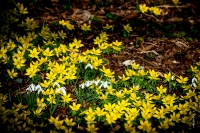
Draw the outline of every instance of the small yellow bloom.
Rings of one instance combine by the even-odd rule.
[[[165,79],[169,82],[175,77],[173,76],[172,75],[170,72],[168,74],[164,74]]]
[[[108,124],[116,123],[117,117],[118,114],[117,114],[110,112],[110,115],[108,112],[106,115],[106,120]]]
[[[14,69],[11,70],[11,72],[8,68],[7,71],[10,77],[10,78],[14,79],[12,78],[17,77],[17,74],[19,73],[15,73]]]
[[[73,126],[77,123],[73,122],[73,118],[69,119],[66,117],[65,122],[68,126]]]
[[[167,89],[165,88],[161,85],[160,87],[156,87],[156,88],[159,92],[161,94],[166,93]]]
[[[76,104],[74,101],[73,104],[68,106],[74,111],[78,111],[80,109],[81,105],[82,104]]]
[[[81,25],[81,29],[84,31],[90,31],[91,30],[91,26],[84,23],[85,24]]]
[[[122,76],[119,76],[119,80],[120,79],[123,81],[125,81],[129,79],[129,77],[125,77],[124,73]]]
[[[161,9],[160,9],[157,7],[153,7],[149,8],[149,11],[153,12],[155,15],[160,15],[161,13]]]
[[[179,82],[177,83],[184,83],[182,84],[187,83],[188,79],[188,77],[183,78],[181,75],[179,79],[175,79]]]
[[[105,24],[107,25],[102,28],[106,29],[112,29],[113,27],[113,25]]]
[[[151,79],[158,80],[159,73],[158,75],[157,71],[156,73],[155,70],[149,70],[149,72],[150,76],[147,76]]]
[[[92,133],[97,133],[97,130],[100,128],[96,128],[94,124],[88,124],[87,128],[85,129],[88,131]]]
[[[124,30],[126,30],[129,34],[131,30],[132,31],[133,31],[131,26],[129,25],[131,24],[126,24],[128,25],[123,25]]]
[[[177,5],[179,1],[180,0],[172,0],[175,5]]]
[[[139,124],[138,129],[142,129],[141,130],[149,132],[151,129],[151,124],[147,121],[149,120],[142,121],[141,119],[140,122],[140,126]]]
[[[141,4],[140,3],[139,8],[142,13],[144,13],[148,11],[148,6],[147,8],[146,4]]]
[[[33,112],[39,119],[41,116],[42,112],[42,108],[38,108],[35,110],[33,110]]]

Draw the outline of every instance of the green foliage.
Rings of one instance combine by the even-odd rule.
[[[107,19],[110,19],[117,20],[117,16],[116,15],[111,13],[107,13],[106,16]]]

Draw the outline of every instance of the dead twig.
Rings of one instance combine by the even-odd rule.
[[[154,19],[158,22],[162,22],[162,20],[160,20],[157,18],[155,16],[144,13],[145,15]]]
[[[160,55],[154,50],[150,50],[152,51],[146,51],[136,52],[141,54],[146,53],[154,53],[156,55]]]

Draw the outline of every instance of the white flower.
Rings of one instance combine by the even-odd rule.
[[[31,91],[36,91],[36,88],[34,84],[32,84],[25,90],[28,91],[33,92]]]
[[[58,86],[56,87],[60,88],[60,86],[58,82],[54,82],[53,87]]]
[[[78,86],[83,89],[84,89],[85,85],[84,83],[83,83]]]
[[[38,93],[42,92],[42,89],[40,85],[34,86],[36,85],[32,84],[25,90],[28,91],[33,92],[34,91],[38,91]]]
[[[139,70],[144,70],[144,66],[141,66],[140,65]]]
[[[85,86],[88,87],[92,85],[94,83],[91,81],[86,81]]]
[[[175,76],[174,74],[171,78],[171,80],[174,80]]]
[[[101,80],[98,80],[94,82],[96,86],[98,85]]]
[[[196,83],[198,83],[197,79],[194,77],[192,78],[192,82],[191,86],[195,88],[197,87]]]
[[[93,69],[93,67],[90,63],[86,65],[85,68],[86,70],[89,66],[90,69]]]
[[[127,60],[122,63],[122,64],[126,66],[130,65],[134,62],[136,61],[134,60]]]
[[[57,93],[61,91],[65,96],[66,94],[66,88],[65,87],[61,87],[61,88],[56,89],[55,93]]]
[[[104,82],[102,81],[101,85],[98,87],[103,88],[101,87],[106,88],[110,85],[110,82],[106,81]]]
[[[35,87],[38,92],[38,94],[43,91],[40,85],[39,84]]]

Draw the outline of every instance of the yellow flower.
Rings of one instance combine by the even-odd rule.
[[[8,69],[7,70],[7,71],[10,77],[10,78],[14,79],[12,78],[17,77],[17,74],[19,73],[15,73],[13,68],[11,71]]]
[[[172,106],[176,98],[175,99],[175,95],[171,96],[169,95],[165,97],[162,99],[163,104]]]
[[[102,40],[101,38],[97,36],[93,41],[94,41],[94,44],[98,44],[98,45],[102,43],[103,42],[103,38]]]
[[[150,76],[147,76],[151,79],[158,80],[159,73],[158,75],[157,71],[156,73],[155,70],[149,70],[149,72]]]
[[[193,73],[198,73],[199,71],[196,65],[195,67],[191,66],[191,68],[191,69]]]
[[[99,116],[103,116],[105,114],[104,109],[100,109],[98,106],[95,111],[96,115]]]
[[[153,116],[158,119],[159,119],[163,118],[164,120],[165,116],[165,112],[166,113],[163,107],[161,105],[161,109],[159,109],[155,111]]]
[[[61,39],[64,39],[68,36],[66,36],[67,34],[63,32],[63,30],[59,31],[58,32],[58,33]]]
[[[38,108],[42,108],[43,110],[46,106],[45,102],[44,104],[43,101],[44,103],[44,98],[40,99],[41,98],[37,98],[37,104]]]
[[[159,92],[161,94],[166,93],[167,89],[165,88],[161,85],[160,87],[156,87],[156,88]]]
[[[28,67],[30,68],[26,69],[26,71],[25,75],[29,76],[29,78],[31,78],[35,76],[38,70],[37,68],[33,67]]]
[[[74,29],[74,25],[70,24],[67,20],[68,23],[66,24],[67,28],[67,29],[72,30]]]
[[[33,50],[29,50],[30,52],[29,57],[34,58],[38,58],[38,55],[40,52],[39,53],[35,47]]]
[[[179,1],[180,0],[172,0],[175,5],[177,5]]]
[[[65,94],[61,96],[62,102],[64,102],[69,103],[72,99],[70,96],[72,95],[70,94]]]
[[[46,80],[43,81],[45,82],[40,84],[40,85],[45,88],[48,88],[51,83],[52,82],[49,82]]]
[[[123,81],[125,81],[129,79],[129,77],[125,77],[124,73],[122,76],[119,76],[119,80],[120,79]]]
[[[91,26],[84,23],[85,24],[81,25],[81,29],[84,31],[88,31],[91,30]]]
[[[149,8],[149,11],[153,12],[155,15],[160,15],[161,13],[161,9],[160,9],[157,7],[153,7]]]
[[[131,30],[132,31],[133,31],[131,26],[128,24],[127,25],[123,25],[124,30],[126,30],[129,34]]]
[[[90,114],[86,116],[85,119],[86,120],[88,125],[96,123],[94,120],[95,120],[95,117]]]
[[[174,76],[171,76],[173,75],[169,72],[168,74],[164,74],[165,79],[169,82],[172,80],[173,80]]]
[[[49,96],[46,100],[51,104],[56,104],[55,94],[54,96],[50,95]]]
[[[100,128],[96,128],[94,124],[88,124],[86,130],[90,132],[91,133],[97,133],[97,130]]]
[[[27,14],[28,13],[27,8],[24,8],[23,4],[20,4],[19,1],[16,5],[19,10],[20,13],[23,14]]]
[[[109,104],[104,104],[104,109],[108,111],[112,111],[114,109],[115,105],[116,104],[107,103]]]
[[[110,115],[108,112],[106,115],[106,120],[108,124],[111,124],[116,122],[117,118],[117,114],[110,112]]]
[[[188,77],[182,78],[184,77],[180,76],[179,79],[175,79],[179,82],[177,83],[183,83],[183,84],[187,83],[188,79]]]
[[[42,108],[38,108],[35,110],[33,110],[33,112],[39,119],[41,116],[42,112]]]
[[[140,3],[139,8],[142,13],[144,13],[148,11],[148,6],[147,8],[146,4],[141,4]]]
[[[178,113],[172,112],[174,113],[170,115],[170,118],[174,121],[178,123],[179,123],[181,119],[180,118],[180,113]]]
[[[63,124],[63,122],[64,121],[55,119],[54,122],[55,127],[59,130],[60,129],[65,130],[65,126],[61,124]]]
[[[131,63],[132,68],[136,70],[139,69],[140,65],[141,64],[137,64],[134,62],[135,63]]]
[[[17,69],[19,69],[23,66],[25,66],[25,64],[24,64],[26,60],[22,58],[13,58],[13,63],[14,61],[13,65],[15,65]]]
[[[43,55],[46,56],[53,56],[54,55],[52,49],[51,51],[48,47],[47,49],[43,51]]]
[[[80,109],[81,105],[82,104],[76,104],[74,101],[71,106],[70,104],[69,107],[74,111],[78,111]]]
[[[149,120],[145,120],[145,121],[140,120],[140,125],[136,127],[138,127],[138,129],[142,129],[141,130],[149,132],[151,129],[151,124],[147,121]]]
[[[69,126],[73,126],[77,123],[73,122],[73,118],[69,119],[66,117],[65,119],[65,123]]]
[[[113,25],[105,24],[107,25],[102,28],[106,29],[110,29],[113,28]]]
[[[106,69],[103,65],[103,68],[99,70],[103,72],[105,76],[109,78],[113,78],[114,76],[114,72],[110,72],[112,71],[110,69]]]

